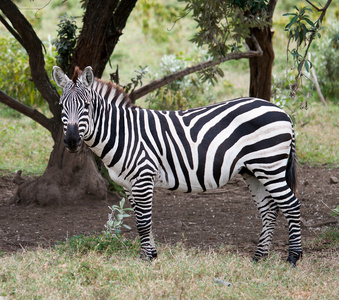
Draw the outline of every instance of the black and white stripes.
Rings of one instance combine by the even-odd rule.
[[[282,211],[289,223],[290,249],[288,260],[294,265],[301,255],[300,204],[294,194],[295,180],[295,144],[293,127],[289,116],[281,109],[269,102],[254,98],[241,98],[207,106],[183,111],[160,111],[143,109],[132,104],[126,94],[118,87],[94,78],[92,70],[89,66],[82,73],[77,68],[71,81],[58,67],[54,67],[53,76],[58,85],[64,88],[60,101],[65,132],[65,145],[71,151],[78,151],[79,140],[83,141],[102,159],[108,170],[111,178],[125,188],[128,198],[135,212],[142,250],[142,256],[148,258],[157,257],[152,234],[152,209],[153,187],[159,187],[186,192],[199,192],[223,186],[238,173],[242,174],[248,185],[262,217],[263,227],[255,256],[255,260],[268,254],[278,210]]]

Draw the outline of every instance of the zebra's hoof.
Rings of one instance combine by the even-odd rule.
[[[154,250],[149,251],[142,249],[140,255],[140,259],[147,261],[151,261],[157,258],[157,252],[158,251]]]
[[[292,267],[296,267],[296,263],[302,256],[302,252],[298,253],[296,252],[292,252],[294,253],[290,253],[287,259],[287,261]]]
[[[268,256],[268,254],[261,254],[263,255],[258,256],[260,255],[254,255],[252,259],[252,261],[256,263],[260,261],[261,260],[266,259]]]

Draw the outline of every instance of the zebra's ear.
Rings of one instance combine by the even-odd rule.
[[[52,75],[54,80],[58,86],[64,88],[70,80],[67,76],[62,70],[60,67],[54,65]]]
[[[83,71],[81,77],[83,85],[87,88],[90,88],[92,85],[94,81],[94,74],[92,68],[89,66],[87,66]]]

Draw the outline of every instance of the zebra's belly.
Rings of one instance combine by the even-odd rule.
[[[128,179],[126,179],[123,175],[125,174],[120,174],[113,169],[107,168],[107,169],[109,173],[110,178],[116,183],[129,190],[130,190],[132,186],[132,182]]]
[[[205,176],[204,181],[204,186],[203,188],[195,172],[192,172],[185,176],[178,174],[175,176],[169,172],[169,173],[164,172],[163,170],[159,170],[155,177],[155,187],[165,188],[166,189],[175,190],[181,192],[202,192],[209,189],[215,189],[219,187],[216,182],[212,176]],[[224,182],[223,185],[227,183],[228,182]]]

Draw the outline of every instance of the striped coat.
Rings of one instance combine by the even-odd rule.
[[[257,98],[240,98],[203,107],[179,111],[160,111],[144,109],[133,105],[121,88],[94,78],[92,70],[89,66],[82,72],[77,69],[71,81],[60,68],[54,67],[53,76],[57,84],[63,88],[63,94],[60,99],[65,135],[65,145],[72,152],[77,151],[83,140],[101,159],[107,168],[112,179],[124,187],[129,200],[135,212],[138,229],[141,241],[141,257],[152,258],[157,255],[152,234],[152,209],[153,187],[159,187],[186,192],[199,192],[223,186],[238,173],[242,174],[250,189],[253,199],[257,203],[263,222],[263,227],[254,259],[267,255],[273,232],[278,210],[282,211],[289,223],[290,248],[288,259],[293,265],[301,255],[300,212],[300,204],[294,193],[295,185],[295,138],[291,119],[283,110],[271,103]]]

